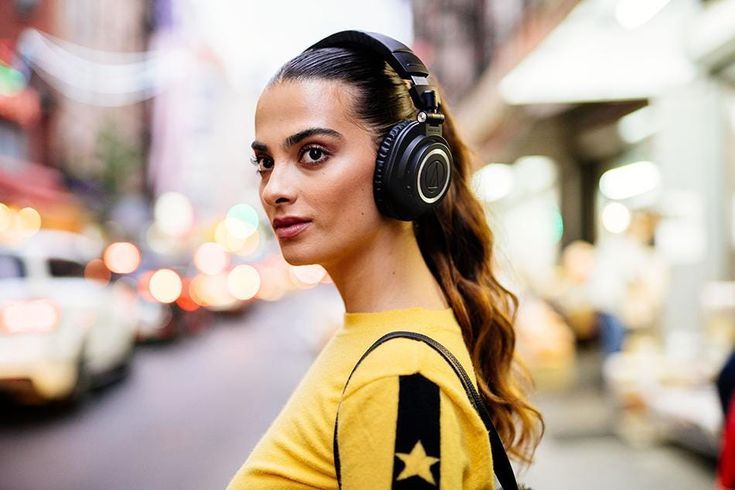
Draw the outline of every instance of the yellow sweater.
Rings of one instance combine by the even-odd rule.
[[[228,485],[227,490],[314,488],[337,488],[333,454],[333,433],[336,414],[339,406],[339,426],[338,437],[342,484],[345,489],[432,488],[449,489],[493,489],[490,445],[485,427],[469,401],[459,379],[447,362],[428,345],[409,338],[390,339],[368,355],[353,375],[340,405],[344,383],[359,358],[376,339],[391,331],[408,330],[425,334],[440,342],[457,357],[476,386],[471,360],[452,309],[436,310],[415,307],[404,309],[365,313],[344,313],[344,324],[327,343],[280,413]]]

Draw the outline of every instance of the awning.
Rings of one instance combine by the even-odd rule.
[[[34,208],[42,215],[43,227],[61,229],[72,231],[81,231],[90,219],[89,214],[79,200],[72,194],[65,189],[61,175],[57,170],[31,162],[0,156],[0,202],[18,207],[30,206]]]
[[[646,99],[659,94],[668,87],[690,82],[696,75],[696,70],[686,54],[681,41],[692,18],[700,9],[691,1],[672,1],[649,21],[637,28],[624,28],[614,14],[619,1],[603,0],[587,0],[580,3],[558,27],[543,41],[541,45],[503,79],[500,84],[500,92],[506,102],[519,105],[596,102],[622,100]]]

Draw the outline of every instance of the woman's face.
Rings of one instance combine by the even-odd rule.
[[[328,268],[370,246],[371,239],[385,222],[374,202],[372,186],[376,150],[372,134],[350,117],[352,113],[352,88],[342,82],[313,79],[278,83],[266,89],[258,101],[255,117],[255,139],[252,146],[261,175],[259,191],[261,202],[278,238],[284,259],[292,265],[320,264]],[[302,221],[291,226],[280,227],[278,220],[295,218]]]

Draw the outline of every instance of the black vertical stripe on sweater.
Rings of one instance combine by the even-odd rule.
[[[420,374],[399,376],[399,391],[398,414],[396,427],[395,450],[393,470],[393,489],[411,489],[440,488],[440,461],[435,461],[441,457],[440,450],[440,396],[439,387],[434,383]],[[406,467],[406,463],[397,455],[420,454],[419,441],[427,457],[422,467],[430,470],[434,483],[417,474],[399,479]]]

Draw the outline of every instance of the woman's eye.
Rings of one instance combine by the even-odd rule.
[[[254,166],[258,167],[257,172],[260,173],[264,171],[271,170],[273,166],[273,161],[271,158],[263,156],[256,156],[251,158],[251,162]]]
[[[320,163],[327,158],[327,153],[324,149],[317,147],[308,147],[303,150],[302,155],[302,160],[309,164],[313,164]]]

